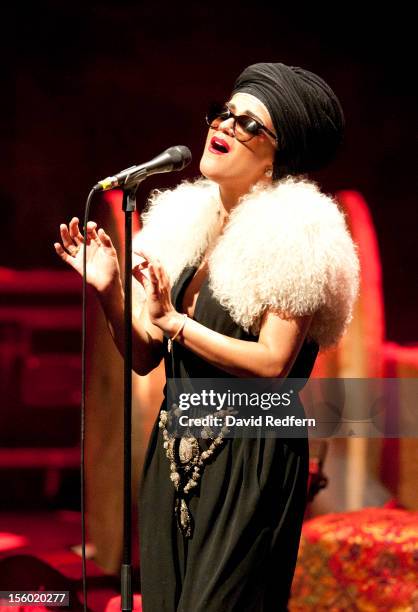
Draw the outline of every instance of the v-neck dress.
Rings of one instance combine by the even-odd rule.
[[[144,612],[279,612],[287,609],[287,603],[296,560],[302,522],[305,508],[309,456],[307,439],[238,438],[226,439],[213,460],[205,465],[199,485],[192,494],[189,505],[194,523],[192,538],[186,540],[178,527],[174,513],[175,491],[170,475],[170,464],[163,447],[163,438],[157,419],[152,432],[145,460],[139,500],[141,588]],[[231,337],[255,342],[259,338],[244,331],[214,297],[206,278],[201,287],[195,307],[193,319],[213,330]],[[165,352],[166,377],[187,378],[226,378],[231,376],[205,361],[175,341],[171,353]],[[288,376],[294,378],[309,378],[318,352],[318,344],[306,339]],[[197,268],[187,267],[172,288],[172,303],[180,312],[184,292]]]

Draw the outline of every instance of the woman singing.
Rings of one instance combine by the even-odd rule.
[[[133,326],[135,372],[146,375],[164,359],[167,379],[226,378],[309,378],[319,350],[336,344],[349,324],[358,287],[358,259],[343,216],[334,201],[303,175],[332,161],[342,138],[344,121],[341,107],[333,91],[321,78],[305,69],[264,62],[247,67],[238,78],[226,103],[212,105],[206,118],[209,128],[200,168],[203,178],[154,195],[143,218],[143,228],[134,244],[136,256],[133,274],[143,288],[144,305]],[[305,505],[308,470],[307,438],[228,438],[222,434],[174,441],[167,428],[167,406],[164,402],[151,436],[145,462],[140,498],[141,583],[144,612],[275,612],[286,610],[295,565]],[[90,221],[87,238],[87,281],[96,289],[117,347],[122,350],[123,326],[123,293],[116,253],[109,236]],[[60,258],[81,272],[83,241],[76,217],[61,227],[62,244],[54,244]]]

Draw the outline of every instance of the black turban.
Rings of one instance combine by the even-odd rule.
[[[337,97],[325,81],[315,74],[299,67],[292,67],[279,63],[259,63],[247,67],[237,79],[232,94],[240,92],[252,94],[267,106],[278,138],[278,148],[274,162],[273,178],[277,179],[287,174],[300,174],[319,169],[332,160],[342,140],[344,125],[344,115]]]

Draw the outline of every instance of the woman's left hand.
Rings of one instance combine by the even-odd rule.
[[[146,294],[146,299],[149,317],[151,322],[164,331],[170,333],[178,320],[179,316],[171,301],[171,285],[167,274],[159,260],[155,258],[151,258],[149,254],[142,250],[136,250],[135,255],[140,257],[143,261],[134,264],[132,271],[133,276],[140,282],[144,289]]]

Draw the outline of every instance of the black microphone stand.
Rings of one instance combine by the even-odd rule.
[[[125,293],[124,302],[124,500],[123,523],[123,553],[121,571],[121,611],[126,612],[132,612],[133,608],[132,573],[132,487],[131,483],[132,441],[132,214],[136,209],[136,192],[140,181],[132,187],[123,191],[123,199],[122,208],[125,215],[125,241],[124,250],[125,266],[124,289]]]
[[[133,608],[132,573],[132,494],[131,490],[132,454],[132,214],[136,209],[136,194],[139,184],[151,174],[183,169],[191,160],[191,154],[188,148],[183,146],[176,146],[168,149],[148,163],[141,166],[133,166],[114,176],[110,176],[95,185],[91,193],[108,189],[119,187],[123,189],[123,199],[122,208],[125,215],[125,237],[124,255],[125,259],[124,298],[124,499],[123,522],[123,553],[121,569],[121,612],[132,612]]]

